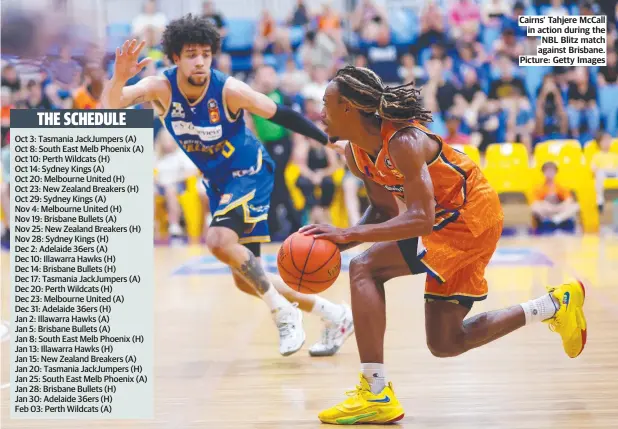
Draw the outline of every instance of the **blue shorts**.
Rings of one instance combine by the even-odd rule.
[[[249,170],[233,171],[227,172],[224,178],[217,177],[216,182],[213,180],[203,181],[209,200],[212,217],[225,217],[225,214],[239,207],[242,207],[244,222],[246,227],[245,231],[241,234],[239,242],[243,244],[252,243],[266,243],[271,241],[268,225],[268,216],[271,196],[274,186],[274,162],[265,150],[260,150],[257,164]]]

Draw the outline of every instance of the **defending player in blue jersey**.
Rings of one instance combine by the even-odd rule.
[[[287,356],[299,350],[305,341],[301,310],[320,315],[326,325],[321,339],[309,351],[312,356],[333,355],[353,331],[352,312],[347,304],[336,305],[320,297],[301,294],[287,287],[279,277],[266,273],[260,262],[260,243],[270,241],[267,218],[274,181],[274,163],[263,146],[245,125],[243,114],[245,110],[327,145],[327,136],[312,123],[296,112],[251,89],[247,84],[211,68],[213,58],[220,48],[220,36],[216,28],[207,20],[191,15],[170,22],[163,34],[163,46],[165,53],[176,66],[159,76],[146,77],[133,86],[125,86],[128,80],[135,76],[151,61],[147,58],[138,62],[139,54],[145,43],[132,40],[117,49],[113,76],[104,89],[102,100],[105,108],[122,108],[150,101],[165,127],[185,153],[202,172],[213,215],[212,223],[207,235],[207,245],[214,256],[231,268],[235,283],[242,291],[262,298],[270,308],[279,331],[281,355]]]

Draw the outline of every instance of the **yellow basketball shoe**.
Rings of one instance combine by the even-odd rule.
[[[356,390],[347,392],[349,398],[337,405],[321,412],[318,416],[320,420],[324,423],[343,425],[364,424],[388,424],[396,422],[400,420],[404,417],[404,410],[396,397],[390,382],[378,395],[371,392],[369,384],[362,374],[360,376],[360,386],[356,386]]]
[[[553,318],[545,320],[551,330],[559,334],[562,338],[563,346],[566,353],[569,357],[574,358],[580,355],[583,350],[586,343],[587,333],[587,325],[583,310],[585,295],[585,288],[582,282],[575,280],[569,282],[557,287],[546,287],[550,294],[558,300],[560,306]]]

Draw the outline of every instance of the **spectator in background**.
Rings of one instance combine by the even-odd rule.
[[[442,11],[435,1],[425,2],[420,18],[421,27],[419,36],[416,42],[411,47],[411,52],[418,59],[420,52],[435,43],[446,43],[447,38],[445,34],[445,30],[444,26],[445,22],[445,18]]]
[[[518,94],[526,94],[525,85],[522,79],[515,77],[514,73],[515,69],[515,65],[507,55],[501,54],[503,55],[498,56],[497,63],[500,73],[500,77],[491,83],[488,96],[493,109],[498,110],[511,102],[513,98],[518,97]]]
[[[425,72],[423,68],[416,65],[416,62],[414,56],[410,54],[404,54],[401,58],[401,65],[398,72],[403,84],[414,83],[418,86],[421,86],[425,78]]]
[[[8,63],[3,66],[2,71],[1,84],[2,88],[8,88],[11,93],[11,99],[15,101],[18,100],[23,99],[25,95],[25,91],[23,89],[21,81],[17,72],[16,67],[12,64]]]
[[[568,120],[561,92],[557,85],[553,74],[549,73],[544,76],[542,84],[537,93],[536,108],[536,129],[535,133],[538,137],[545,136],[555,136],[557,135],[566,136],[568,132]]]
[[[511,3],[507,0],[485,0],[481,5],[482,22],[485,27],[494,28],[501,28],[504,18],[510,15]]]
[[[523,55],[524,51],[524,44],[518,41],[515,34],[515,30],[509,27],[508,27],[502,31],[501,38],[496,40],[494,44],[494,52],[496,56],[505,55],[515,62],[518,62],[520,55]]]
[[[549,8],[548,7],[544,13],[544,14],[548,16],[556,16],[569,15],[569,11],[568,10],[563,4],[563,0],[551,0],[550,4],[551,4]]]
[[[180,223],[182,212],[178,197],[185,191],[186,185],[186,180],[193,175],[196,175],[198,170],[186,155],[179,147],[174,139],[166,130],[162,130],[158,136],[156,145],[157,153],[157,158],[155,162],[155,168],[157,172],[155,177],[156,191],[157,195],[164,197],[168,216],[168,232],[171,237],[181,237],[183,233]],[[156,232],[160,229],[156,227]]]
[[[524,144],[530,154],[532,150],[532,135],[535,125],[532,107],[526,95],[522,93],[520,88],[515,87],[513,97],[503,106],[507,115],[506,122],[506,135],[505,137],[507,142],[516,142]]]
[[[305,38],[303,43],[298,49],[297,53],[301,59],[302,63],[305,68],[310,68],[313,66],[321,66],[329,69],[333,67],[336,58],[341,55],[340,48],[336,42],[323,32],[308,31],[305,35]]]
[[[350,23],[352,30],[358,33],[363,40],[371,42],[375,41],[386,32],[390,31],[387,12],[385,8],[375,0],[360,0],[350,17]]]
[[[460,116],[468,127],[472,129],[476,128],[481,107],[485,104],[487,98],[480,85],[478,79],[475,69],[470,67],[463,67],[464,79],[464,83],[462,88],[458,90],[454,97],[454,109],[455,115]]]
[[[543,184],[540,185],[534,190],[531,208],[536,224],[536,232],[540,234],[549,233],[556,231],[563,231],[574,232],[576,223],[576,216],[579,211],[579,206],[568,189],[558,184],[555,180],[558,170],[557,164],[551,162],[546,162],[542,167],[542,171],[545,179]]]
[[[268,9],[264,9],[260,21],[259,21],[256,35],[254,43],[256,52],[264,52],[271,49],[274,53],[290,53],[291,49],[289,35],[289,29],[283,27],[279,27],[276,21]]]
[[[305,197],[306,207],[309,211],[309,222],[317,224],[324,223],[330,223],[329,209],[332,203],[335,192],[335,187],[332,176],[340,166],[339,158],[337,153],[324,147],[321,143],[301,137],[296,142],[294,147],[293,162],[300,168],[300,176],[297,181],[297,185]],[[318,105],[314,99],[307,99],[305,109],[309,117],[315,117],[319,115]],[[316,192],[321,195],[316,198]]]
[[[603,211],[605,202],[604,191],[604,183],[606,178],[618,178],[618,153],[611,151],[612,142],[612,138],[610,134],[606,132],[602,132],[597,135],[597,140],[600,150],[593,157],[591,161],[591,168],[595,179],[597,199],[597,204],[601,213]]]
[[[460,132],[461,122],[462,124],[461,118],[453,114],[447,114],[446,121],[446,126],[447,132],[443,139],[446,144],[451,145],[465,145],[470,144],[470,137],[467,135]]]
[[[202,5],[202,16],[211,20],[218,30],[222,40],[226,38],[227,32],[226,24],[224,16],[216,9],[213,0],[205,0]]]
[[[311,81],[301,90],[301,94],[304,98],[318,101],[318,109],[321,110],[324,102],[322,100],[327,86],[329,82],[329,70],[322,66],[313,66],[310,73]]]
[[[588,132],[594,134],[598,131],[600,122],[600,113],[597,101],[597,92],[595,87],[591,84],[587,67],[579,67],[574,70],[573,80],[569,85],[567,98],[568,98],[567,112],[570,132],[573,138],[579,138],[582,126],[582,120],[584,121]]]
[[[40,84],[34,80],[30,80],[27,85],[27,96],[25,100],[26,108],[31,109],[52,109],[52,104],[44,93]]]
[[[481,15],[479,6],[472,0],[455,0],[450,7],[448,15],[449,19],[451,37],[456,40],[465,33],[479,34],[478,33],[481,21]]]
[[[607,65],[600,67],[597,77],[597,84],[600,91],[607,89],[614,90],[614,94],[618,88],[618,54],[614,51],[608,51],[606,61]],[[614,102],[611,108],[608,109],[605,129],[613,135],[618,134],[618,102]]]
[[[73,94],[73,108],[78,109],[96,109],[100,107],[100,99],[105,82],[106,76],[105,71],[101,68],[99,64],[91,63],[86,66],[84,73],[84,85],[80,86]]]
[[[285,171],[292,154],[292,137],[287,129],[256,115],[248,115],[248,125],[263,144],[275,163],[275,173],[274,186],[271,199],[269,217],[269,228],[274,239],[286,238],[290,233],[300,228],[300,219],[292,203],[290,194],[285,181]],[[255,77],[252,83],[253,88],[271,98],[275,103],[294,107],[291,99],[283,94],[279,88],[279,78],[275,70],[271,66],[265,65],[258,68],[255,72]]]
[[[294,27],[298,26],[302,27],[307,26],[310,22],[310,15],[305,4],[305,0],[297,0],[296,6],[287,21],[288,25]]]
[[[309,74],[306,68],[298,68],[294,58],[290,57],[286,62],[286,66],[285,69],[281,75],[280,89],[289,96],[292,96],[300,93],[304,87],[310,83],[311,79]]]
[[[220,52],[216,59],[216,68],[223,73],[229,76],[233,75],[232,74],[232,59],[230,55],[226,53]]]
[[[143,12],[134,18],[132,24],[132,34],[139,39],[145,39],[145,34],[146,28],[150,27],[154,30],[155,36],[155,40],[159,40],[168,22],[168,20],[165,14],[157,10],[157,4],[156,0],[146,0],[144,3]]]

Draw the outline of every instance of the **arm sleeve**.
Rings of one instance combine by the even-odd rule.
[[[317,141],[325,145],[328,143],[328,139],[327,135],[310,121],[289,107],[278,104],[276,112],[269,120],[292,131]]]

